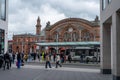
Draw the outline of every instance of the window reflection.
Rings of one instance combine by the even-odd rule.
[[[108,0],[108,3],[112,2],[110,1],[112,0]]]
[[[106,6],[106,0],[102,0],[102,10],[104,10]]]
[[[0,19],[5,20],[6,18],[6,0],[0,0]]]

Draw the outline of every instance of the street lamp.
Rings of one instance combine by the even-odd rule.
[[[57,32],[57,45],[59,41],[59,31],[60,29],[58,27]],[[57,55],[58,53],[58,44],[57,46]]]
[[[58,41],[59,34],[57,30],[57,45],[59,40]],[[58,53],[58,44],[57,46],[57,55]]]
[[[22,42],[22,54],[23,52],[23,47],[24,45],[22,40]]]

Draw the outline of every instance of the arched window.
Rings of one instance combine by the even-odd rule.
[[[55,42],[59,42],[59,33],[55,33],[53,36],[53,38]]]
[[[72,34],[72,41],[78,41],[78,37],[79,38],[77,33],[75,32],[73,33]]]
[[[65,32],[64,35],[64,39],[63,39],[66,43],[67,39],[67,32]]]
[[[90,41],[90,33],[88,32],[84,32],[82,35],[82,41]]]

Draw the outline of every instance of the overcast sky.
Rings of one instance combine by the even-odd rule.
[[[58,21],[62,19],[70,17],[81,18],[89,20],[94,20],[95,16],[98,15],[99,17],[99,0],[9,0],[9,16],[8,29],[9,37],[7,38],[12,39],[12,34],[29,33],[35,33],[35,29],[36,21],[38,17],[39,16],[41,20],[42,30],[45,26],[47,21],[50,21],[52,25],[53,24]]]

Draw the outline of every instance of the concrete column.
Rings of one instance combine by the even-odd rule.
[[[106,74],[111,74],[111,34],[110,36],[111,28],[110,27],[111,25],[107,23],[103,24],[102,23],[101,30],[101,73]]]
[[[114,13],[112,16],[112,39],[111,37],[112,41],[111,39],[112,43],[111,41],[112,47],[112,56],[113,54],[112,59],[112,68],[113,80],[120,80],[120,14]]]

